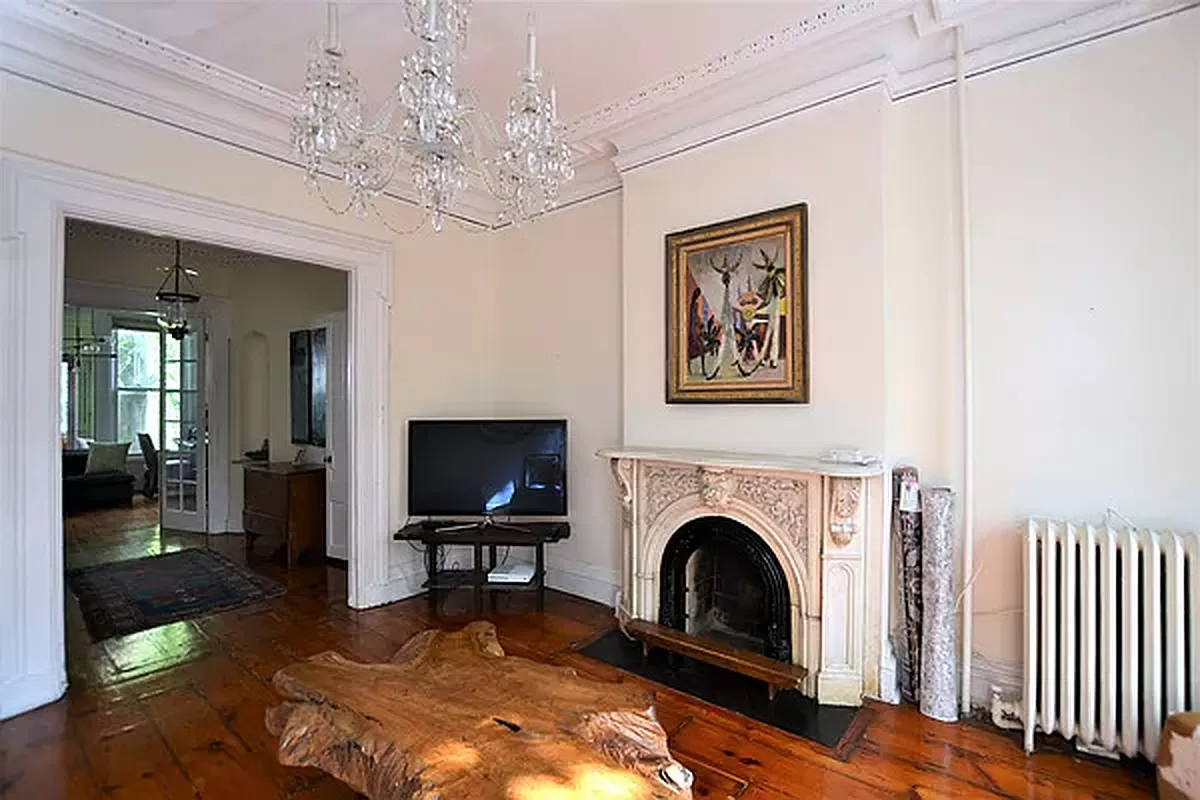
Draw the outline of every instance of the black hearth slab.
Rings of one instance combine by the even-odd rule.
[[[704,701],[830,748],[839,757],[853,743],[845,739],[862,708],[835,706],[824,706],[794,690],[779,691],[773,701],[769,700],[767,685],[763,682],[668,651],[657,649],[644,656],[641,643],[628,637],[619,630],[612,630],[579,649],[581,654]]]

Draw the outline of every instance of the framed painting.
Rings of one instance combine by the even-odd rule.
[[[803,203],[666,235],[667,292],[667,403],[809,403],[809,364],[807,318],[807,203]]]

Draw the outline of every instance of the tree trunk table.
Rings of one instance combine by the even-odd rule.
[[[669,754],[665,732],[655,717],[652,693],[623,683],[605,683],[582,678],[572,670],[505,655],[491,623],[473,622],[456,632],[426,631],[410,639],[387,664],[362,664],[328,651],[278,671],[272,682],[287,701],[267,712],[267,727],[278,739],[281,764],[320,768],[373,800],[689,800],[692,774]]]

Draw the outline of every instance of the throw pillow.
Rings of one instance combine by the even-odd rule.
[[[88,451],[88,459],[85,474],[104,472],[124,472],[126,468],[126,459],[131,442],[114,443],[102,442],[93,442]]]

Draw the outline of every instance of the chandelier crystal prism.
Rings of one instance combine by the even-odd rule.
[[[558,118],[556,90],[542,91],[536,59],[536,36],[530,21],[521,85],[508,104],[507,121],[500,133],[469,91],[457,85],[458,72],[465,55],[471,0],[405,0],[406,25],[417,40],[417,48],[403,59],[395,86],[374,115],[367,115],[358,82],[346,66],[338,32],[337,6],[329,4],[326,40],[311,46],[300,107],[293,120],[293,146],[305,165],[306,180],[332,211],[365,217],[371,211],[387,222],[376,201],[405,168],[425,218],[415,231],[427,221],[439,232],[474,175],[499,205],[498,222],[521,225],[557,207],[562,187],[573,179],[572,153],[564,124]],[[349,199],[342,205],[334,204],[324,191],[322,181],[331,178],[343,186]]]

